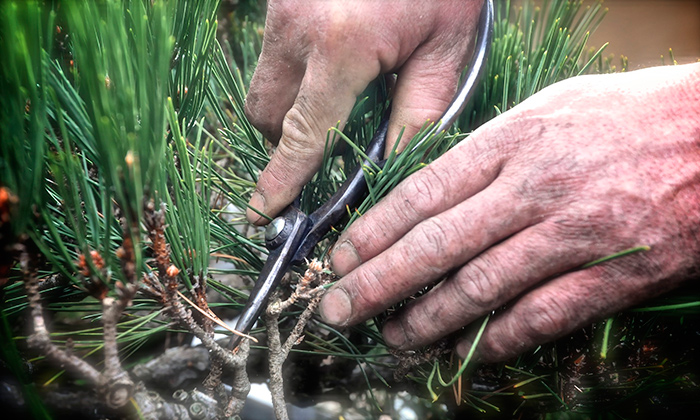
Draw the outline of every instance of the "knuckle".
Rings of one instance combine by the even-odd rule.
[[[411,255],[410,258],[414,259],[423,267],[431,270],[440,273],[451,267],[452,263],[454,250],[450,243],[450,234],[443,224],[434,218],[429,218],[419,225],[416,233],[417,251],[416,255]]]
[[[553,208],[552,203],[555,194],[559,194],[554,184],[548,184],[542,175],[529,176],[503,177],[504,184],[507,185],[512,196],[518,200],[521,204],[526,206],[530,209],[539,213],[544,213]]]
[[[388,234],[385,229],[377,229],[376,226],[384,226],[388,223],[383,219],[384,213],[379,215],[379,218],[373,219],[375,223],[366,223],[367,220],[365,215],[354,223],[348,230],[347,237],[354,246],[360,257],[364,258],[368,256],[374,256],[376,250],[382,247]],[[377,215],[374,211],[372,214]]]
[[[533,199],[539,195],[539,193],[542,189],[547,187],[540,172],[533,170],[531,174],[522,176],[515,179],[510,179],[506,181],[512,188],[514,195],[522,199],[529,200]]]
[[[422,316],[422,312],[419,314],[412,314],[413,316],[409,320],[405,317],[401,317],[400,322],[406,338],[408,347],[418,344],[421,344],[426,338],[431,336],[434,324],[432,320],[435,318]],[[420,311],[423,311],[421,308],[414,308]]]
[[[576,158],[567,153],[557,157],[550,156],[540,151],[538,159],[533,159],[519,165],[511,171],[509,182],[515,195],[530,203],[539,203],[538,207],[545,209],[564,200],[570,200],[581,193],[581,188],[587,182],[585,178],[591,175],[579,165]]]
[[[540,343],[558,336],[567,331],[569,315],[566,310],[560,299],[551,296],[546,298],[540,298],[538,304],[534,306],[534,310],[529,311],[527,316],[520,318],[521,320],[524,334],[528,337],[535,343]]]
[[[482,310],[487,310],[492,309],[500,303],[501,292],[490,269],[483,267],[481,263],[475,260],[466,265],[459,275],[458,281],[455,284],[455,298],[459,300],[463,306],[466,302]]]
[[[498,334],[489,334],[484,336],[478,344],[478,348],[481,354],[484,355],[484,360],[492,362],[499,361],[505,359],[513,350],[513,343],[510,343],[508,339],[502,335]]]
[[[387,295],[389,291],[382,281],[380,281],[380,275],[374,270],[364,269],[357,272],[353,286],[353,298],[357,301],[357,306],[362,308],[371,313],[384,309]]]
[[[478,348],[484,360],[488,362],[495,362],[504,360],[527,349],[530,345],[530,339],[523,336],[519,327],[520,318],[512,316],[512,313],[504,313],[502,316],[494,318],[488,325],[484,334],[478,344]]]
[[[280,163],[279,168],[281,172],[285,172],[285,176],[290,176],[295,174],[288,173],[290,170],[297,171],[301,168],[295,167],[293,168],[288,165],[291,163],[297,165],[301,162],[305,161],[309,154],[309,150],[308,147],[295,141],[291,141],[285,137],[285,141],[281,141],[274,150],[273,155],[274,158],[279,160]]]
[[[470,164],[479,163],[483,165],[497,165],[500,169],[511,157],[516,155],[521,145],[523,139],[522,130],[522,117],[514,110],[507,114],[503,114],[504,118],[496,118],[486,123],[474,131],[466,140],[461,142],[457,147],[463,147],[467,149],[466,157],[475,162],[465,162],[465,164]]]
[[[399,212],[409,219],[421,219],[432,215],[434,211],[439,205],[446,193],[446,186],[439,172],[438,172],[430,165],[424,168],[413,177],[403,187],[398,189],[399,201]]]
[[[317,132],[317,128],[310,119],[313,113],[308,111],[308,107],[303,103],[306,101],[298,101],[286,114],[282,123],[282,135],[288,142],[289,148],[297,148],[301,151],[305,150],[316,141]]]
[[[590,212],[590,206],[588,207],[589,214],[579,213],[576,209],[558,213],[552,217],[548,224],[547,228],[551,234],[568,247],[576,249],[587,254],[591,254],[593,250],[589,247],[593,244],[598,244],[607,243],[611,233],[619,229],[617,225],[612,221],[610,217],[597,216],[594,212]]]
[[[430,190],[427,187],[426,182],[422,179],[417,179],[406,185],[406,187],[399,189],[398,193],[399,199],[397,203],[397,212],[403,219],[410,220],[420,219],[425,212],[424,209],[432,199]]]
[[[575,243],[579,242],[588,244],[593,237],[593,231],[590,229],[582,229],[587,225],[584,221],[575,216],[564,214],[553,218],[548,224],[547,228],[551,233],[555,237],[562,241],[569,243]]]
[[[260,187],[264,185],[263,189],[267,189],[271,186],[276,186],[278,189],[281,185],[286,187],[285,194],[293,194],[302,188],[297,185],[297,182],[292,182],[291,171],[293,171],[292,166],[289,161],[284,159],[284,154],[278,154],[277,150],[267,167],[263,171],[258,179],[258,186]]]

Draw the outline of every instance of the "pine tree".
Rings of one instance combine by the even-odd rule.
[[[695,387],[682,351],[661,362],[645,346],[671,332],[683,336],[696,326],[698,295],[674,296],[620,315],[505,364],[473,368],[469,361],[456,361],[444,342],[407,355],[388,350],[379,332],[383,315],[348,331],[337,331],[311,316],[332,275],[322,261],[339,232],[331,232],[315,250],[316,261],[302,274],[296,274],[277,294],[261,328],[234,354],[214,334],[233,334],[221,320],[240,310],[266,256],[261,232],[245,223],[244,211],[258,175],[268,162],[268,146],[243,113],[244,97],[261,47],[262,13],[256,1],[243,4],[226,15],[225,36],[217,38],[219,0],[135,0],[83,1],[5,1],[0,7],[0,47],[3,59],[0,159],[0,350],[5,370],[12,374],[25,401],[24,408],[37,418],[89,409],[92,416],[163,418],[220,418],[240,414],[252,379],[261,380],[260,359],[268,359],[278,418],[287,417],[284,401],[302,401],[306,392],[336,394],[338,377],[349,377],[343,392],[357,395],[355,406],[370,416],[389,409],[388,385],[401,384],[417,397],[412,403],[437,416],[442,410],[428,399],[451,405],[463,403],[474,412],[591,410],[602,404],[639,408],[642,398]],[[452,130],[422,143],[413,153],[392,154],[382,171],[365,168],[370,194],[338,230],[343,230],[402,181],[460,141],[469,141],[468,132],[552,83],[584,73],[617,71],[602,50],[587,47],[588,37],[605,15],[600,3],[585,8],[579,0],[552,0],[540,9],[528,1],[522,9],[498,1],[493,48],[479,92]],[[359,99],[344,130],[330,130],[323,167],[305,189],[301,201],[303,211],[313,211],[343,182],[345,175],[358,163],[387,106],[385,86],[378,80]],[[623,369],[610,364],[610,354],[639,356]],[[163,343],[194,337],[203,345],[165,348]],[[282,366],[286,362],[296,377],[284,395]],[[338,141],[350,144],[343,156],[333,157],[329,151]],[[597,362],[599,371],[617,378],[604,380],[586,373]],[[431,132],[428,126],[410,141],[416,145]],[[656,313],[668,314],[672,321],[656,319]],[[251,20],[240,13],[248,7]]]

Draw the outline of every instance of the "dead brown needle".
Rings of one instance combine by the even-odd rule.
[[[203,315],[208,318],[214,322],[218,325],[230,332],[237,335],[248,339],[256,343],[259,341],[254,337],[250,335],[242,333],[230,327],[216,316],[200,308],[193,302],[184,295],[179,291],[176,293],[191,306],[201,313]]]

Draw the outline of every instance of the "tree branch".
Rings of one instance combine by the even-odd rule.
[[[102,300],[103,316],[105,370],[102,374],[84,360],[57,346],[52,342],[43,315],[43,307],[41,303],[37,277],[31,263],[31,257],[24,246],[20,256],[20,263],[25,281],[25,287],[33,320],[34,330],[28,339],[28,345],[42,353],[49,361],[66,369],[77,377],[87,380],[103,394],[108,408],[117,409],[125,406],[133,394],[134,384],[127,372],[123,370],[118,354],[117,339],[117,324],[123,310],[133,297],[135,290],[135,285],[124,289],[121,298],[117,300],[108,296]]]
[[[249,342],[246,340],[235,353],[219,345],[214,339],[212,330],[199,325],[194,318],[191,311],[182,304],[178,296],[178,282],[177,277],[181,271],[170,262],[170,248],[165,239],[165,214],[164,207],[156,211],[153,202],[149,201],[145,206],[145,224],[155,256],[156,265],[158,270],[158,277],[163,280],[164,288],[160,284],[159,279],[154,276],[149,278],[148,282],[151,292],[159,293],[170,316],[182,326],[195,335],[210,352],[212,369],[204,384],[206,396],[211,397],[220,384],[222,375],[225,370],[232,372],[234,379],[233,387],[230,400],[225,409],[229,417],[241,411],[250,388],[250,385],[246,369],[246,364],[249,352]],[[203,311],[209,311],[203,287],[196,294],[195,298],[197,307]]]
[[[276,292],[266,310],[264,318],[267,330],[269,351],[270,388],[275,414],[278,420],[288,420],[288,414],[284,394],[283,365],[293,347],[302,341],[305,327],[315,312],[326,289],[325,285],[333,281],[334,276],[330,270],[327,262],[323,263],[314,260],[309,263],[304,276],[298,283],[294,292],[284,302],[280,298],[280,291]],[[305,299],[308,303],[283,345],[279,327],[279,316],[294,303]]]
[[[35,270],[32,266],[31,262],[31,258],[25,247],[23,246],[19,257],[20,265],[24,278],[24,282],[32,318],[34,328],[27,340],[29,346],[37,350],[51,362],[62,367],[76,376],[86,380],[94,386],[100,386],[102,382],[101,374],[89,364],[82,359],[58,347],[51,341],[49,332],[48,332],[43,314],[43,309],[40,298],[38,287],[38,281]]]

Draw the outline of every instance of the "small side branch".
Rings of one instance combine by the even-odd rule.
[[[107,406],[114,408],[118,408],[124,406],[133,395],[134,387],[134,383],[128,374],[123,368],[119,358],[117,340],[117,325],[123,311],[134,295],[136,289],[135,285],[130,285],[118,300],[107,296],[102,302],[103,310],[103,324],[105,369],[103,373],[103,391],[106,396]]]
[[[251,386],[246,367],[250,349],[250,340],[244,340],[239,347],[236,357],[237,364],[232,370],[233,377],[231,387],[232,385],[231,395],[224,413],[227,418],[235,415],[241,412],[251,388]]]
[[[166,298],[170,305],[168,311],[171,317],[201,340],[203,345],[212,352],[214,356],[222,359],[226,368],[232,368],[238,365],[235,354],[221,346],[215,341],[213,337],[197,324],[192,315],[191,311],[187,309],[179,300],[176,293],[172,292],[166,288]],[[166,279],[166,283],[170,280]]]
[[[38,351],[54,364],[61,366],[74,375],[88,381],[94,386],[100,386],[102,383],[102,377],[100,373],[84,360],[56,346],[51,340],[45,321],[43,314],[43,309],[38,288],[38,280],[34,269],[31,263],[31,257],[25,248],[20,253],[19,261],[24,278],[24,282],[30,309],[34,328],[32,334],[27,338],[28,345]]]
[[[123,370],[118,356],[117,339],[117,323],[125,306],[130,302],[135,290],[135,285],[128,289],[130,293],[117,300],[108,296],[102,300],[103,310],[103,326],[105,342],[105,371],[101,373],[84,360],[57,346],[52,342],[44,319],[37,276],[32,266],[30,254],[24,249],[20,255],[20,262],[25,282],[25,287],[29,303],[34,329],[28,340],[29,346],[37,350],[51,362],[62,367],[77,377],[87,380],[92,386],[97,388],[105,397],[107,406],[113,409],[117,409],[125,406],[133,394],[134,384],[128,374]]]
[[[250,343],[246,341],[236,353],[221,346],[214,340],[212,324],[219,320],[210,310],[206,302],[203,279],[195,294],[195,302],[190,301],[178,291],[179,284],[178,277],[181,271],[170,262],[170,248],[165,239],[165,210],[163,206],[156,211],[152,201],[145,204],[145,224],[155,256],[158,275],[147,278],[148,291],[158,297],[163,303],[171,318],[196,336],[210,352],[212,363],[212,369],[204,384],[206,396],[212,397],[215,391],[220,389],[222,375],[227,371],[232,373],[234,380],[230,401],[224,409],[229,417],[240,412],[250,389],[250,384],[246,369]],[[186,299],[190,305],[201,313],[207,325],[201,326],[195,319],[190,309],[183,305],[180,298]]]
[[[250,344],[249,339],[243,342],[236,354],[218,344],[213,337],[197,324],[189,310],[185,308],[170,289],[166,287],[166,298],[170,304],[169,311],[171,317],[179,322],[184,327],[194,334],[210,352],[212,359],[212,365],[218,365],[218,369],[230,371],[233,375],[233,380],[231,397],[224,412],[229,417],[239,413],[242,409],[250,389],[250,384],[246,368],[246,364],[249,352]],[[216,373],[206,379],[205,384],[208,391],[218,387],[221,375],[220,373]]]
[[[276,292],[267,308],[264,317],[267,330],[269,351],[270,389],[275,413],[278,420],[289,420],[284,393],[284,385],[282,367],[292,348],[303,341],[303,331],[316,310],[326,289],[325,285],[333,281],[334,276],[328,268],[328,263],[322,264],[315,260],[310,263],[304,276],[297,285],[295,290],[287,300],[280,300],[280,291]],[[293,304],[299,301],[308,301],[307,306],[301,314],[287,339],[282,343],[279,327],[279,319],[281,314]]]
[[[121,261],[123,273],[127,281],[127,286],[118,281],[116,285],[117,298],[107,296],[108,289],[101,279],[105,277],[105,272],[101,276],[92,270],[104,270],[104,262],[98,251],[94,250],[86,255],[80,255],[78,265],[80,272],[88,281],[88,289],[94,297],[101,300],[104,344],[104,371],[100,372],[84,360],[72,354],[70,350],[61,349],[52,342],[44,319],[38,281],[32,258],[25,245],[21,245],[20,262],[24,278],[34,329],[28,340],[29,346],[38,350],[51,362],[67,370],[77,377],[86,380],[103,395],[107,406],[112,409],[119,409],[127,405],[134,393],[135,385],[129,375],[123,368],[119,358],[117,338],[118,334],[117,325],[124,310],[131,302],[136,292],[135,255],[133,244],[128,234],[125,232],[122,246],[118,255]]]
[[[119,256],[122,269],[127,285],[120,282],[115,283],[118,298],[106,297],[102,299],[102,313],[104,345],[104,354],[105,368],[103,374],[102,391],[106,397],[108,407],[116,408],[124,406],[134,394],[135,384],[128,374],[123,368],[119,356],[117,338],[118,333],[117,326],[122,314],[126,307],[130,305],[137,289],[135,268],[136,264],[135,249],[127,231],[123,233],[124,238]]]

